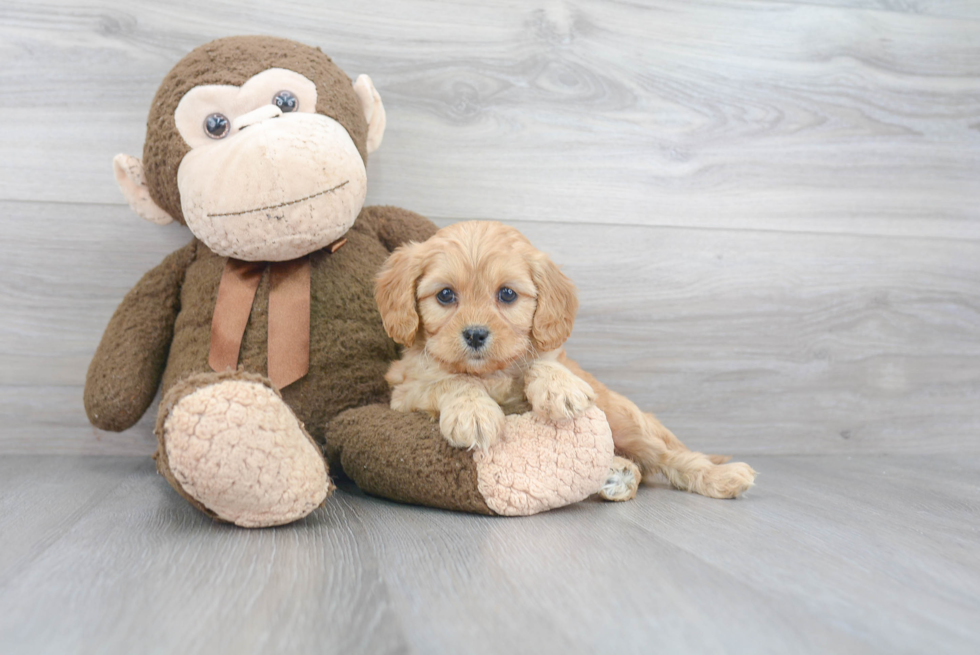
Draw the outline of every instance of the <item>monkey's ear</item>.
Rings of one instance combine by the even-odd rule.
[[[117,154],[112,161],[116,180],[123,194],[131,208],[145,220],[161,225],[172,223],[174,219],[154,202],[150,196],[149,190],[145,182],[144,170],[140,159],[124,154]]]
[[[368,154],[374,152],[381,144],[386,124],[386,113],[379,94],[368,75],[362,73],[357,79],[353,87],[360,101],[365,118],[368,123],[368,132],[366,145]]]

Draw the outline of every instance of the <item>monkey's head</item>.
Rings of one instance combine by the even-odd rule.
[[[161,224],[179,221],[216,254],[250,261],[281,261],[299,257],[324,247],[345,234],[362,208],[366,193],[366,158],[381,144],[386,115],[379,95],[366,74],[353,82],[319,49],[273,37],[231,37],[211,42],[192,51],[171,70],[159,88],[149,114],[142,162],[133,156],[119,155],[114,159],[115,176],[131,207],[145,219]]]

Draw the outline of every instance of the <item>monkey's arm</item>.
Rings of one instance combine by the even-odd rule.
[[[364,213],[372,219],[375,223],[379,239],[384,244],[388,251],[393,251],[399,246],[410,241],[423,242],[432,236],[438,229],[430,220],[416,213],[393,206],[372,206],[364,209]]]
[[[504,437],[484,452],[453,447],[444,437],[438,424],[423,412],[401,413],[379,403],[343,411],[328,424],[325,451],[333,474],[342,469],[364,492],[401,502],[483,514],[528,515],[577,502],[600,490],[608,477],[614,453],[611,433],[603,413],[594,407],[584,417],[556,424],[530,413],[506,417]]]
[[[90,422],[99,429],[122,432],[137,422],[153,400],[164,370],[173,335],[175,320],[180,307],[180,292],[186,271],[196,252],[196,240],[165,258],[162,263],[144,275],[123,300],[111,318],[88,370],[84,392],[84,405]]]

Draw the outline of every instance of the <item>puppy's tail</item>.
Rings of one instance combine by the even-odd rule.
[[[622,395],[609,391],[603,408],[608,418],[617,450],[626,454],[640,465],[644,478],[648,479],[655,473],[662,473],[676,488],[715,498],[735,498],[753,486],[756,473],[749,465],[740,462],[726,463],[732,458],[721,455],[709,455],[689,450],[676,436],[651,414],[641,412],[636,405]]]

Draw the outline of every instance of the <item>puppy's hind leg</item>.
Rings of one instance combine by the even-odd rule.
[[[627,501],[633,499],[637,492],[642,476],[638,466],[631,460],[617,456],[613,460],[606,480],[598,493],[603,500],[618,502]]]
[[[672,485],[680,489],[715,498],[735,498],[753,486],[756,472],[745,463],[722,463],[727,461],[723,456],[711,455],[691,451],[670,431],[651,414],[641,412],[636,405],[622,395],[610,391],[600,395],[599,406],[606,414],[612,431],[616,449],[638,462],[644,475],[649,476],[657,472],[663,473]]]

